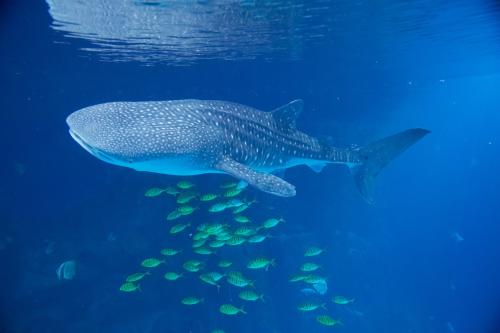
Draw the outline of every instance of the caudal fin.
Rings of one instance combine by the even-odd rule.
[[[421,128],[407,130],[377,141],[359,149],[358,152],[362,161],[361,163],[351,168],[357,188],[366,202],[373,204],[374,183],[376,177],[383,168],[391,161],[431,131]]]

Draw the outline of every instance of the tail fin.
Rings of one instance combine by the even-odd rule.
[[[373,204],[374,181],[379,172],[391,161],[431,131],[424,129],[418,129],[410,129],[372,143],[364,147],[360,148],[358,152],[362,161],[361,164],[354,166],[351,170],[359,192],[366,202]]]

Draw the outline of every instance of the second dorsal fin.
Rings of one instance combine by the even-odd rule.
[[[295,100],[272,111],[272,115],[276,123],[280,128],[287,129],[296,129],[296,121],[301,112],[303,108],[303,101],[299,99],[300,100]]]

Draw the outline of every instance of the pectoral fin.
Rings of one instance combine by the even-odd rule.
[[[256,171],[228,157],[223,157],[214,167],[219,170],[227,173],[254,186],[260,190],[276,195],[284,197],[290,197],[296,195],[295,187],[291,184],[282,179],[271,174]]]

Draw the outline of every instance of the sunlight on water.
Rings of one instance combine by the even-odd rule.
[[[304,44],[322,40],[327,32],[330,18],[319,20],[319,16],[329,10],[324,0],[304,1],[137,1],[130,0],[105,2],[97,0],[81,1],[76,0],[62,1],[48,0],[51,14],[54,20],[53,28],[64,32],[67,36],[86,39],[93,44],[84,50],[99,53],[103,60],[153,62],[161,61],[176,62],[191,62],[201,59],[251,59],[273,53],[280,53],[291,59],[300,57]]]

